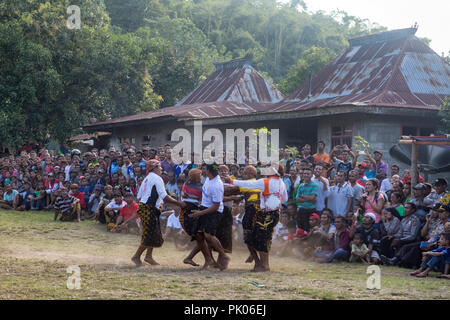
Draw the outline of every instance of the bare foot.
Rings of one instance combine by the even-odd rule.
[[[146,258],[143,260],[151,265],[159,265],[159,263],[158,263],[152,258]]]
[[[142,264],[141,260],[140,259],[136,257],[132,257],[131,260],[131,261],[135,263],[136,267],[140,267]]]
[[[211,267],[214,267],[216,263],[214,260],[210,260],[212,261],[205,261],[204,265],[202,266],[201,270],[206,270]]]
[[[259,266],[257,268],[256,266],[253,270],[253,272],[269,272],[270,270],[271,269],[267,267],[263,267]]]
[[[254,260],[252,255],[248,255],[250,256],[245,260],[245,263],[252,263]]]
[[[224,254],[223,256],[219,256],[218,261],[219,269],[222,271],[226,269],[227,269],[228,265],[230,261],[230,258],[226,255]]]
[[[191,259],[186,258],[186,259],[183,260],[183,263],[191,265],[196,267],[200,265],[196,263]]]

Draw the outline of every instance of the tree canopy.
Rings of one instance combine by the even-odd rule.
[[[173,105],[198,85],[214,70],[214,62],[251,55],[256,68],[287,95],[291,93],[307,80],[310,70],[315,73],[348,45],[347,39],[353,37],[386,29],[341,11],[328,15],[323,12],[309,13],[303,0],[293,0],[285,4],[272,0],[30,0],[3,0],[0,5],[0,145],[15,148],[31,142],[45,143],[52,137],[63,143],[84,124]],[[70,29],[65,25],[69,16],[67,9],[72,4],[80,7],[81,29]]]

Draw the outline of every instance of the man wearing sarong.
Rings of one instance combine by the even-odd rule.
[[[224,208],[223,204],[224,192],[224,188],[223,183],[218,173],[218,164],[208,164],[206,167],[206,177],[205,182],[202,188],[202,200],[200,210],[193,210],[189,217],[192,218],[198,219],[197,224],[193,230],[198,245],[205,259],[204,269],[215,265],[210,249],[213,249],[219,253],[219,256],[217,262],[220,270],[226,269],[230,259],[225,252],[223,247],[216,236],[218,226],[222,216]]]
[[[148,174],[140,186],[137,197],[139,202],[137,214],[141,220],[143,231],[140,245],[131,260],[135,263],[137,267],[143,265],[140,258],[145,249],[147,252],[144,261],[152,265],[159,265],[152,257],[153,248],[161,247],[163,243],[163,239],[161,231],[160,220],[160,208],[163,202],[169,203],[180,206],[182,208],[186,207],[185,203],[176,200],[169,196],[165,189],[164,183],[161,177],[162,169],[159,161],[155,159],[146,162]]]
[[[250,244],[251,234],[255,224],[257,213],[260,209],[260,189],[250,189],[236,186],[232,186],[229,190],[229,194],[237,194],[239,193],[243,195],[245,200],[245,210],[244,215],[242,219],[242,223],[244,243],[247,245],[250,255],[245,262],[250,263],[259,259],[256,251]],[[249,181],[256,181],[257,171],[255,167],[251,165],[249,165],[244,168],[243,173],[243,179]]]
[[[266,169],[273,172],[268,174],[268,178],[260,179],[253,181],[233,180],[228,178],[231,184],[241,187],[252,189],[258,189],[261,191],[260,196],[260,210],[256,215],[256,220],[250,238],[250,246],[257,251],[258,259],[255,259],[255,266],[253,271],[260,272],[270,271],[269,260],[269,254],[274,228],[278,222],[282,203],[288,200],[288,197],[285,185],[281,178],[284,174],[284,166],[280,164],[274,165]]]

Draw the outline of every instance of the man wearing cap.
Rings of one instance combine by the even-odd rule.
[[[426,186],[422,183],[418,183],[417,185],[413,187],[413,193],[414,197],[410,202],[414,203],[416,207],[416,211],[415,213],[422,223],[425,223],[426,218],[425,217],[429,210],[432,205],[431,201],[425,201]]]
[[[361,234],[361,238],[363,242],[369,248],[368,255],[370,258],[370,262],[376,264],[380,261],[380,257],[378,253],[379,249],[380,237],[381,239],[378,229],[373,226],[375,222],[376,218],[375,214],[371,213],[366,213],[363,217],[362,221],[362,225],[356,228],[357,218],[354,214],[352,217],[352,222],[350,230],[350,239],[353,239],[355,233]]]
[[[385,174],[387,177],[388,173],[388,165],[383,161],[382,160],[383,152],[380,150],[375,150],[374,153],[374,159],[376,163],[374,170],[375,172],[379,172],[381,169]]]
[[[138,191],[137,197],[139,202],[138,209],[138,215],[141,221],[143,231],[140,245],[131,260],[135,263],[137,267],[141,266],[142,264],[140,257],[145,250],[147,250],[145,261],[152,265],[156,265],[158,264],[152,257],[153,248],[161,247],[164,241],[162,237],[160,222],[160,217],[161,213],[160,208],[163,202],[170,203],[184,208],[186,205],[182,202],[177,201],[168,195],[165,189],[164,183],[161,177],[162,169],[159,161],[154,159],[147,162],[147,166],[148,174],[142,183]]]
[[[431,206],[435,206],[437,204],[443,204],[440,199],[444,199],[450,196],[448,192],[446,190],[447,186],[447,182],[446,179],[442,178],[437,178],[433,184],[434,190],[434,191],[425,198],[424,202]]]

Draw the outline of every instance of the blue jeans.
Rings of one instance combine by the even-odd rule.
[[[421,267],[424,268],[429,268],[436,271],[443,272],[444,270],[444,266],[445,258],[442,254],[442,256],[427,256],[427,260],[424,262],[422,262]]]
[[[319,252],[316,250],[314,250],[313,253],[314,256],[318,258],[325,258],[326,255],[334,253],[332,252],[334,251],[324,250]]]
[[[341,260],[347,260],[349,255],[349,253],[348,251],[341,248],[340,248],[335,251],[334,252],[329,258],[324,261],[326,263],[331,263],[334,259]]]

